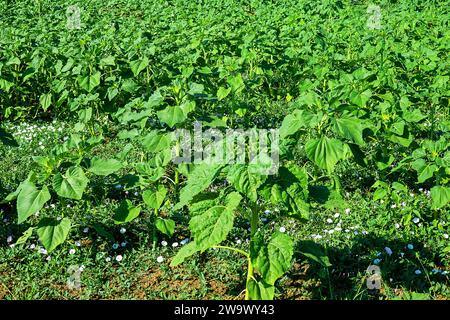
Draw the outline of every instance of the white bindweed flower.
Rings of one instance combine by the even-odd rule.
[[[396,204],[392,204],[391,207],[392,208],[396,208],[398,206]]]
[[[345,211],[346,214],[349,214],[351,212],[350,208],[346,208]]]
[[[173,248],[178,247],[179,243],[178,245],[178,242],[174,242],[172,245],[172,247],[175,247]]]
[[[117,184],[116,186],[115,184],[115,189],[119,189],[118,190],[122,188],[122,185],[121,184]]]
[[[88,233],[89,231],[89,227],[88,229],[87,227],[83,229],[83,233]]]
[[[79,271],[82,272],[84,271],[85,267],[86,266],[82,265],[79,267]]]
[[[181,241],[180,242],[181,245],[184,245],[189,242],[189,238],[186,238]]]
[[[35,249],[35,244],[32,244],[28,247],[31,249]]]
[[[389,247],[385,247],[384,249],[388,255],[392,255],[393,253],[393,252]]]
[[[125,247],[127,245],[127,241],[125,241],[121,243],[121,247]]]
[[[416,224],[421,220],[417,217],[415,217],[415,219],[414,217],[412,221]]]
[[[335,213],[334,216],[334,218],[337,218],[341,215],[339,213]]]
[[[118,263],[119,262],[123,260],[123,259],[122,255],[117,255],[115,259]]]
[[[164,246],[164,247],[168,245],[167,241],[161,241],[161,245]]]
[[[381,261],[381,259],[374,259],[373,263],[376,265],[378,265]]]
[[[333,221],[331,218],[329,218],[325,221],[330,224],[334,222]]]
[[[398,223],[395,223],[395,226],[397,229],[401,227],[400,226]]]
[[[280,227],[279,230],[281,233],[287,232],[286,231],[285,227]]]
[[[69,252],[70,256],[71,255],[75,254],[76,250],[74,249],[70,249]]]
[[[6,243],[11,243],[13,239],[12,236],[8,236],[6,240],[8,242]]]
[[[446,239],[450,238],[449,237],[449,235],[447,234],[443,234],[443,237]]]
[[[46,259],[46,261],[50,261],[51,260],[51,256],[47,256]]]
[[[157,262],[160,263],[162,263],[164,261],[164,257],[160,256],[157,257]]]
[[[76,241],[75,244],[77,247],[81,247],[81,243],[78,241]]]
[[[140,194],[138,192],[134,192],[134,195],[137,196]]]
[[[272,212],[270,210],[266,210],[263,212],[267,215],[268,215]]]
[[[119,244],[115,243],[116,244],[113,244],[112,248],[115,250],[119,248]]]
[[[414,248],[413,244],[408,244],[407,247],[409,250],[413,250]]]
[[[261,219],[262,222],[267,222],[267,218],[263,217]]]
[[[415,274],[418,275],[420,275],[422,273],[421,270],[417,269],[416,271],[415,269]]]
[[[242,242],[239,238],[237,241],[236,239],[236,244],[241,244]]]
[[[111,257],[107,257],[105,260],[107,261],[105,262],[110,262],[111,261]]]
[[[39,251],[39,253],[43,254],[47,254],[47,250],[43,248],[40,248]]]

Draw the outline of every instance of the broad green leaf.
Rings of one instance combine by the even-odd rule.
[[[115,159],[101,159],[97,157],[93,157],[90,162],[90,166],[88,169],[89,172],[91,172],[96,175],[105,176],[109,175],[121,169],[123,164],[119,161]]]
[[[15,245],[19,245],[27,243],[26,242],[32,234],[34,227],[29,227],[16,242]]]
[[[431,192],[432,204],[432,209],[438,209],[443,207],[447,205],[450,201],[450,187],[440,186],[435,186],[430,190]]]
[[[221,165],[215,165],[199,164],[194,167],[193,171],[189,174],[187,182],[185,186],[181,189],[180,194],[179,203],[176,204],[173,209],[177,210],[181,209],[184,205],[188,204],[193,198],[195,196],[204,190],[212,183],[222,167]]]
[[[238,164],[231,166],[228,172],[227,176],[227,180],[234,186],[236,190],[246,195],[251,201],[256,202],[257,198],[257,191],[258,189],[266,179],[267,177],[251,171],[248,165]]]
[[[234,76],[229,78],[228,79],[227,81],[233,91],[237,93],[241,92],[245,87],[245,85],[242,77],[241,74],[238,74]]]
[[[92,108],[90,107],[78,111],[79,121],[83,123],[86,123],[90,121],[92,117]]]
[[[318,139],[313,139],[308,141],[305,146],[305,150],[308,158],[312,161],[318,166],[323,169],[326,169],[330,173],[334,171],[334,168],[338,161],[346,158],[348,151],[340,140],[327,138],[328,137],[324,136]]]
[[[53,188],[59,196],[72,199],[79,200],[81,199],[84,191],[89,181],[81,167],[76,166],[68,169],[64,175],[60,173],[56,174],[53,179]]]
[[[252,278],[247,281],[246,288],[248,295],[249,299],[252,300],[273,300],[275,291],[275,287],[272,285],[268,284],[263,281],[258,281],[253,278]]]
[[[167,189],[162,185],[158,185],[157,189],[151,190],[146,190],[142,195],[142,197],[146,205],[153,209],[159,209],[161,206],[165,198],[167,193]]]
[[[45,113],[51,104],[52,100],[52,94],[50,93],[46,93],[48,94],[42,94],[40,97],[40,104],[44,111]]]
[[[161,121],[165,123],[170,127],[172,127],[176,124],[177,124],[181,123],[187,119],[187,115],[183,109],[179,106],[169,106],[162,110],[157,112],[157,115],[160,120]]]
[[[37,233],[40,240],[48,252],[49,253],[55,249],[59,245],[63,243],[67,237],[71,228],[71,222],[69,218],[64,218],[61,220],[47,218],[43,218],[40,222],[37,229]]]
[[[429,178],[433,177],[434,172],[438,169],[436,165],[431,163],[427,163],[425,160],[420,158],[421,159],[416,159],[412,164],[412,168],[417,171],[418,175],[418,183],[422,183],[429,179]]]
[[[400,136],[402,136],[404,133],[405,126],[405,122],[401,120],[399,120],[395,122],[391,125],[390,131]]]
[[[185,245],[180,249],[172,260],[170,264],[171,267],[174,267],[184,262],[186,258],[190,257],[191,256],[200,250],[197,245],[196,242],[192,241]]]
[[[342,137],[351,140],[359,145],[364,145],[364,141],[362,136],[364,128],[366,127],[360,119],[356,118],[333,118],[334,130]]]
[[[361,92],[353,91],[350,96],[350,101],[354,104],[361,108],[365,107],[367,102],[371,98],[372,94],[371,90],[368,89],[363,92]]]
[[[101,73],[97,71],[97,72],[92,75],[86,76],[82,76],[78,78],[78,82],[81,88],[85,89],[88,92],[90,92],[101,83],[100,82]]]
[[[115,66],[115,58],[113,56],[110,56],[103,58],[100,60],[100,64],[106,66]]]
[[[414,109],[414,110],[406,112],[404,112],[402,117],[403,117],[404,120],[411,123],[416,123],[426,118],[426,116],[421,113],[420,109]]]
[[[231,91],[231,88],[229,88],[219,87],[218,91],[217,92],[217,97],[219,101],[223,100],[224,98],[228,96]]]
[[[132,61],[131,63],[130,61],[130,67],[135,77],[149,65],[149,61],[147,57],[144,57],[144,58]]]
[[[218,244],[226,239],[233,226],[234,216],[234,211],[241,201],[241,197],[238,193],[234,192],[227,196],[226,204],[214,206],[206,211],[191,218],[189,226],[198,248],[202,252],[211,247]]]
[[[123,140],[127,139],[131,139],[139,135],[140,134],[138,129],[133,129],[131,130],[124,130],[120,131],[117,135],[118,139]]]
[[[155,222],[155,225],[158,230],[162,233],[170,237],[173,235],[175,227],[175,223],[173,220],[169,219],[165,219],[158,217]]]
[[[4,90],[5,92],[9,92],[10,88],[14,86],[14,83],[12,82],[7,81],[6,79],[1,79],[0,77],[0,89]]]
[[[161,133],[157,130],[153,130],[143,138],[142,143],[142,144],[147,151],[155,153],[170,147],[171,142],[170,135]]]
[[[115,224],[121,224],[129,222],[133,220],[139,216],[140,212],[140,207],[135,207],[129,199],[122,201],[119,206],[116,210],[114,217],[114,220]]]
[[[47,187],[45,186],[39,191],[33,183],[28,181],[22,185],[20,192],[17,198],[17,202],[18,222],[19,224],[23,222],[30,216],[40,210],[44,205],[51,197]]]
[[[277,279],[281,277],[290,267],[293,254],[293,240],[287,235],[280,232],[275,232],[266,247],[261,234],[257,234],[252,242],[251,255],[252,263],[255,269],[257,269],[266,283],[273,285]]]
[[[307,127],[311,128],[315,126],[318,122],[320,115],[315,115],[305,110],[295,109],[292,113],[287,115],[284,119],[281,125],[280,130],[280,138],[282,139],[286,137],[294,134],[302,128]]]

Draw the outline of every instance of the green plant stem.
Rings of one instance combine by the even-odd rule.
[[[248,287],[247,287],[250,280],[252,279],[253,275],[253,265],[252,265],[250,256],[248,256],[248,269],[246,282],[245,299],[246,300],[250,300]]]
[[[153,243],[152,248],[153,252],[156,248],[157,239],[156,228],[156,220],[158,213],[158,209],[154,209],[154,215],[152,221],[152,237]]]
[[[249,258],[249,253],[246,252],[242,250],[235,248],[226,246],[216,245],[218,246],[213,246],[213,248],[224,249],[226,249],[240,253],[246,257]]]
[[[253,240],[253,237],[257,231],[259,218],[258,209],[256,202],[252,205],[252,209],[250,221],[250,244]],[[252,279],[254,270],[253,271],[253,266],[252,264],[250,254],[248,257],[248,268],[246,286],[247,286],[250,280]],[[245,300],[249,300],[249,292],[248,288],[246,288],[245,299]]]
[[[332,286],[331,281],[329,270],[330,269],[326,268],[327,274],[328,283],[330,292],[330,297],[333,301],[334,299],[334,295]]]
[[[179,173],[176,167],[175,169],[175,175],[174,179],[175,191],[175,196],[178,197],[179,181]],[[179,157],[180,149],[180,145],[178,140],[176,143],[176,156]]]
[[[256,232],[258,227],[258,223],[259,217],[258,213],[257,206],[255,203],[252,207],[252,211],[250,221],[250,228],[251,226],[250,233],[250,237],[252,238]]]

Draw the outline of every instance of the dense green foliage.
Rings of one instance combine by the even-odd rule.
[[[450,125],[449,86],[450,12],[446,1],[383,1],[379,4],[382,12],[381,29],[367,27],[367,2],[294,0],[157,1],[117,0],[79,2],[81,29],[67,28],[69,1],[0,1],[0,7],[0,121],[8,124],[23,121],[68,121],[72,123],[70,136],[34,158],[17,180],[0,180],[1,215],[13,215],[24,230],[16,245],[23,245],[35,233],[49,254],[69,238],[76,221],[71,214],[52,214],[49,205],[78,203],[87,212],[99,203],[112,202],[115,209],[108,219],[117,225],[145,224],[151,234],[154,250],[160,236],[172,237],[177,228],[189,228],[193,240],[181,248],[170,264],[174,267],[212,248],[236,251],[247,258],[246,299],[272,299],[275,294],[275,284],[291,267],[297,251],[293,235],[261,226],[261,217],[267,208],[308,225],[321,211],[342,212],[348,205],[343,194],[357,191],[385,206],[403,203],[402,196],[420,188],[429,189],[429,197],[420,209],[413,207],[402,216],[402,224],[409,226],[416,215],[440,229],[448,222],[450,197]],[[266,164],[257,161],[244,164],[173,164],[172,151],[181,152],[175,129],[193,129],[195,121],[215,129],[280,129],[280,167],[277,175],[262,174]],[[240,218],[248,219],[250,242],[245,250],[224,244]],[[298,250],[325,268],[329,267],[321,251],[311,243]],[[14,152],[15,137],[0,125],[2,147],[0,155]],[[116,187],[140,195],[131,199],[98,188],[102,184],[112,189]],[[93,226],[99,235],[109,240],[115,238],[101,223]],[[357,169],[366,172],[365,180],[350,181],[346,177]],[[439,253],[445,257],[450,247],[446,245]],[[101,152],[104,147],[114,152]]]

